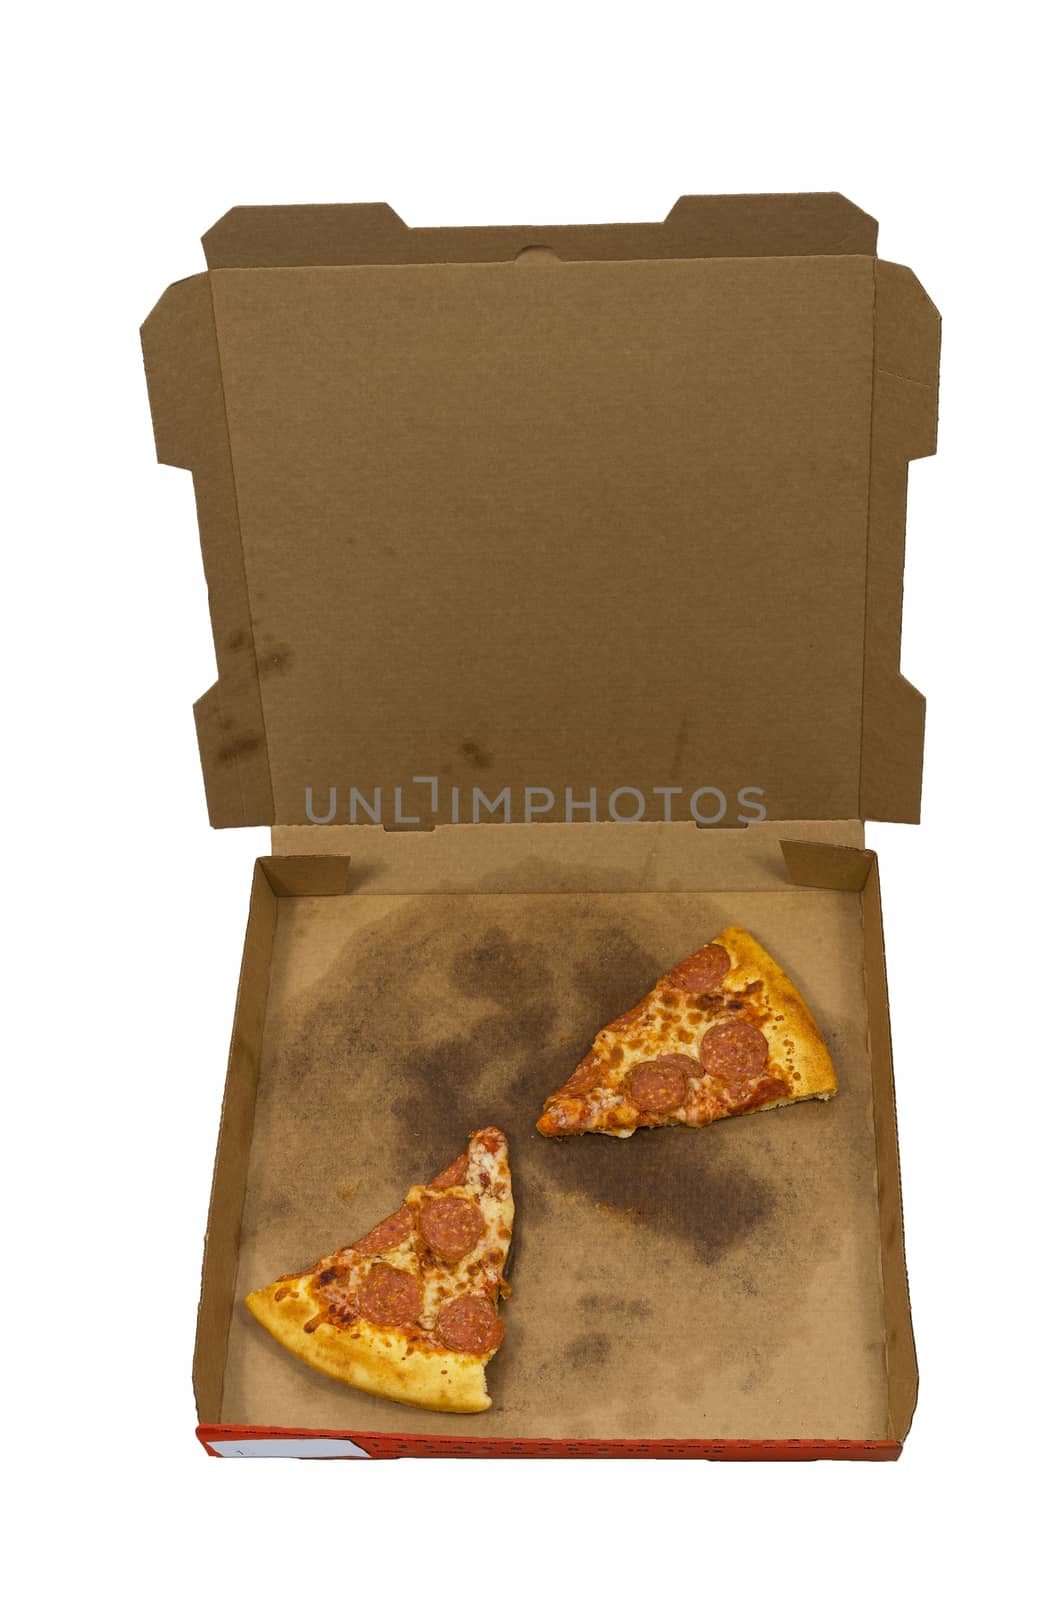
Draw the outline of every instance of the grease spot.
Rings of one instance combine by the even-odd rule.
[[[595,1333],[590,1332],[571,1339],[564,1347],[562,1353],[563,1360],[569,1367],[592,1367],[604,1365],[609,1359],[612,1347],[612,1341],[609,1335],[601,1332]]]
[[[258,658],[258,669],[260,677],[267,677],[274,674],[282,673],[290,669],[293,659],[293,653],[290,647],[284,644],[265,646]]]
[[[527,996],[543,992],[551,980],[544,956],[534,945],[516,940],[502,928],[496,926],[485,930],[453,959],[450,970],[453,984],[463,994],[509,1008],[525,1001]]]
[[[227,763],[253,753],[261,748],[262,742],[260,737],[250,734],[237,736],[226,741],[217,747],[217,756],[220,761]]]
[[[642,1297],[631,1298],[609,1293],[586,1293],[578,1297],[576,1304],[581,1311],[599,1316],[605,1316],[630,1319],[635,1318],[643,1319],[651,1316],[652,1308],[649,1299]]]
[[[710,1265],[744,1239],[755,1228],[771,1219],[775,1197],[768,1180],[745,1169],[740,1157],[711,1145],[720,1128],[697,1130],[678,1127],[643,1131],[624,1141],[594,1134],[550,1143],[558,1156],[559,1178],[576,1189],[602,1211],[639,1228],[651,1229],[665,1239],[686,1242],[700,1261]],[[566,1146],[577,1147],[571,1157]]]
[[[488,770],[494,765],[494,758],[490,752],[478,742],[472,739],[466,739],[459,747],[460,752],[468,764],[476,770]]]
[[[654,987],[660,974],[656,972],[653,956],[635,937],[625,923],[610,924],[594,941],[594,959],[577,957],[571,979],[575,989],[597,1016],[592,1034],[642,1001]]]

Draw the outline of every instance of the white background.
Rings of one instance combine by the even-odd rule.
[[[1049,1494],[1060,1371],[1058,1255],[1048,1223],[1059,1172],[1058,710],[1053,694],[1059,623],[1059,182],[1049,160],[1056,92],[1043,7],[801,5],[428,5],[40,6],[8,36],[5,329],[9,402],[5,587],[9,773],[6,928],[15,965],[6,1053],[7,1452],[24,1504],[13,1524],[40,1593],[105,1576],[112,1594],[339,1584],[342,1592],[393,1593],[374,1566],[419,1563],[430,1594],[471,1562],[477,1586],[559,1591],[885,1594],[889,1589],[1044,1592],[1057,1503]],[[883,863],[912,1298],[923,1381],[914,1431],[898,1465],[211,1463],[194,1439],[190,1363],[206,1200],[253,856],[268,835],[210,832],[189,704],[215,677],[190,480],[155,464],[136,328],[167,283],[201,268],[198,235],[233,203],[387,199],[410,224],[658,220],[683,192],[840,189],[881,220],[880,253],[914,268],[945,316],[939,456],[912,467],[903,667],[929,698],[924,825],[869,829]]]

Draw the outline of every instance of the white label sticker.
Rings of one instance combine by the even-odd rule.
[[[295,1459],[370,1458],[369,1453],[349,1440],[326,1438],[244,1438],[208,1439],[211,1448],[221,1456],[245,1458],[291,1458]]]

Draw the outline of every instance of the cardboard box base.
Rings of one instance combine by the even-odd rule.
[[[916,1394],[905,1280],[875,860],[840,827],[794,824],[785,859],[774,827],[723,834],[669,825],[460,829],[405,836],[357,830],[353,856],[271,857],[257,869],[208,1238],[196,1371],[201,1440],[216,1454],[312,1454],[419,1455],[637,1455],[745,1459],[888,1459],[898,1454]],[[493,1410],[473,1418],[410,1411],[342,1387],[297,1362],[263,1333],[242,1305],[246,1292],[347,1242],[396,1206],[407,1186],[447,1164],[472,1128],[492,1120],[510,1135],[517,1211],[506,1341],[487,1371]],[[662,1129],[630,1139],[543,1140],[533,1129],[540,1102],[581,1057],[597,1027],[638,999],[674,960],[733,921],[749,927],[783,963],[811,1003],[838,1066],[838,1098],[732,1120],[706,1130]]]

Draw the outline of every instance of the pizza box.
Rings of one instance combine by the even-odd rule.
[[[878,867],[863,838],[863,820],[918,821],[924,701],[899,670],[907,462],[935,450],[939,318],[911,272],[877,259],[875,222],[840,195],[687,197],[656,225],[418,230],[383,205],[236,208],[205,235],[207,271],[167,289],[142,331],[158,458],[193,473],[219,677],[194,708],[211,823],[272,826],[272,855],[256,862],[207,1231],[194,1378],[200,1438],[210,1454],[340,1457],[633,1455],[781,1459],[897,1457],[914,1412],[916,1369],[906,1282]],[[517,1209],[505,1342],[487,1370],[493,1409],[472,1417],[415,1411],[342,1387],[297,1362],[252,1322],[243,1295],[363,1233],[491,1121],[509,1134]],[[820,1024],[839,1073],[837,1098],[691,1130],[548,1141],[533,1127],[543,1098],[566,1078],[602,1024],[634,1004],[676,960],[733,922],[748,927],[794,978]]]

